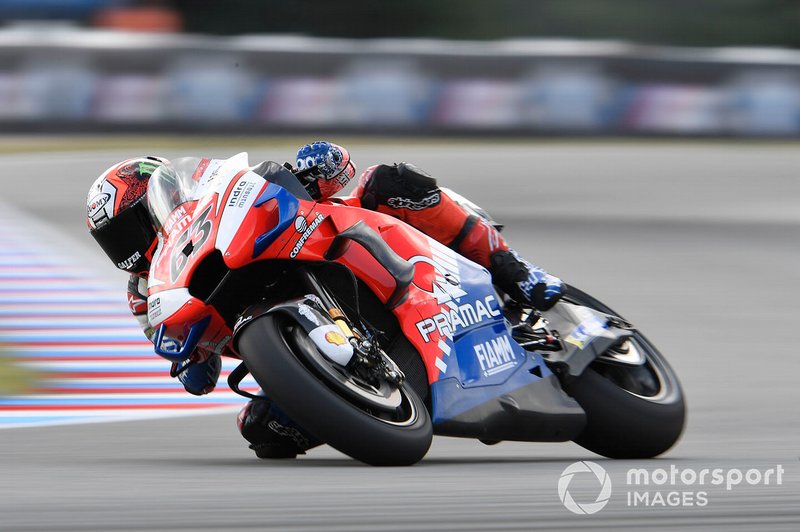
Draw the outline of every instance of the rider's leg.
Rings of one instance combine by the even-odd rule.
[[[553,305],[563,294],[564,286],[561,280],[524,260],[508,245],[498,231],[483,219],[466,211],[438,187],[435,179],[412,165],[403,163],[395,165],[379,165],[371,167],[362,175],[355,193],[360,199],[363,207],[394,216],[406,222],[435,239],[447,245],[490,271],[494,281],[503,291],[516,300],[543,310]]]
[[[266,397],[262,399],[250,400],[240,412],[237,419],[237,424],[242,435],[248,442],[259,458],[293,458],[309,449],[322,444],[318,440],[308,433],[295,423],[276,405]]]

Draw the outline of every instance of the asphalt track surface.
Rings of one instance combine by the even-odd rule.
[[[798,530],[800,526],[800,405],[797,301],[800,294],[800,152],[795,145],[700,144],[476,143],[463,144],[353,145],[350,149],[361,166],[382,161],[412,160],[448,185],[479,202],[507,226],[506,238],[530,259],[603,300],[637,324],[662,349],[682,379],[689,405],[688,425],[680,444],[658,460],[607,461],[573,444],[501,444],[490,448],[474,441],[438,437],[425,460],[409,469],[377,469],[359,464],[327,447],[315,450],[295,461],[258,461],[242,443],[230,415],[0,431],[0,530],[205,530],[209,529],[382,530],[505,530],[594,528],[659,529]],[[2,156],[2,198],[64,234],[64,248],[98,267],[98,275],[112,275],[84,232],[83,203],[88,185],[103,169],[131,152],[114,151]],[[725,486],[627,486],[627,470],[666,468],[783,469],[782,484]],[[607,470],[614,488],[608,505],[595,515],[573,515],[562,506],[556,490],[563,468],[578,460],[594,460]],[[629,506],[628,491],[662,492],[707,492],[705,506]],[[594,502],[600,484],[576,476],[570,490],[578,502]],[[288,159],[290,150],[253,149],[250,158]],[[203,150],[211,156],[231,155],[231,150]],[[123,290],[124,277],[112,276]]]

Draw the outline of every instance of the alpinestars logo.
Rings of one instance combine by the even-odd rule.
[[[390,207],[399,209],[403,208],[416,211],[425,209],[437,205],[440,201],[441,197],[439,192],[435,192],[429,196],[418,201],[412,200],[408,198],[396,197],[387,199],[387,203]]]
[[[307,439],[297,428],[282,425],[274,420],[268,421],[268,427],[274,432],[281,436],[290,438],[294,441],[296,445],[302,449],[306,448],[310,445]]]

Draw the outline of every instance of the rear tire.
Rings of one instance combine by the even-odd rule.
[[[371,465],[382,466],[412,465],[422,459],[429,449],[433,434],[432,424],[424,403],[405,382],[400,388],[402,404],[390,418],[345,394],[331,382],[327,382],[324,373],[314,371],[306,350],[316,348],[307,340],[307,333],[287,316],[268,314],[254,320],[240,334],[238,341],[239,352],[255,379],[276,403],[299,425],[325,443],[354,458]]]
[[[646,360],[643,366],[617,366],[596,359],[579,377],[567,382],[563,388],[585,409],[587,416],[587,425],[574,441],[585,448],[606,457],[623,459],[655,457],[665,452],[675,444],[683,431],[686,410],[683,392],[675,373],[658,350],[637,330],[631,340],[645,355]],[[566,300],[615,316],[620,316],[595,298],[570,286]]]

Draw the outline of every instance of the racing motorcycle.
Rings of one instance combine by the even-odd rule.
[[[159,243],[150,270],[148,317],[155,330],[155,353],[173,362],[186,362],[197,348],[242,360],[227,381],[233,391],[257,400],[262,398],[239,388],[244,377],[251,373],[266,395],[312,435],[353,458],[374,465],[410,465],[424,458],[434,434],[478,439],[488,445],[503,441],[573,441],[603,456],[619,458],[653,457],[668,450],[681,435],[685,412],[683,392],[675,374],[658,350],[628,321],[596,299],[574,287],[551,310],[539,311],[519,305],[493,286],[490,272],[396,218],[333,201],[315,202],[308,192],[314,168],[301,171],[270,161],[250,168],[246,152],[225,160],[185,158],[158,169],[150,179],[147,197],[150,214],[159,231]],[[495,223],[480,207],[451,192],[467,210]]]

